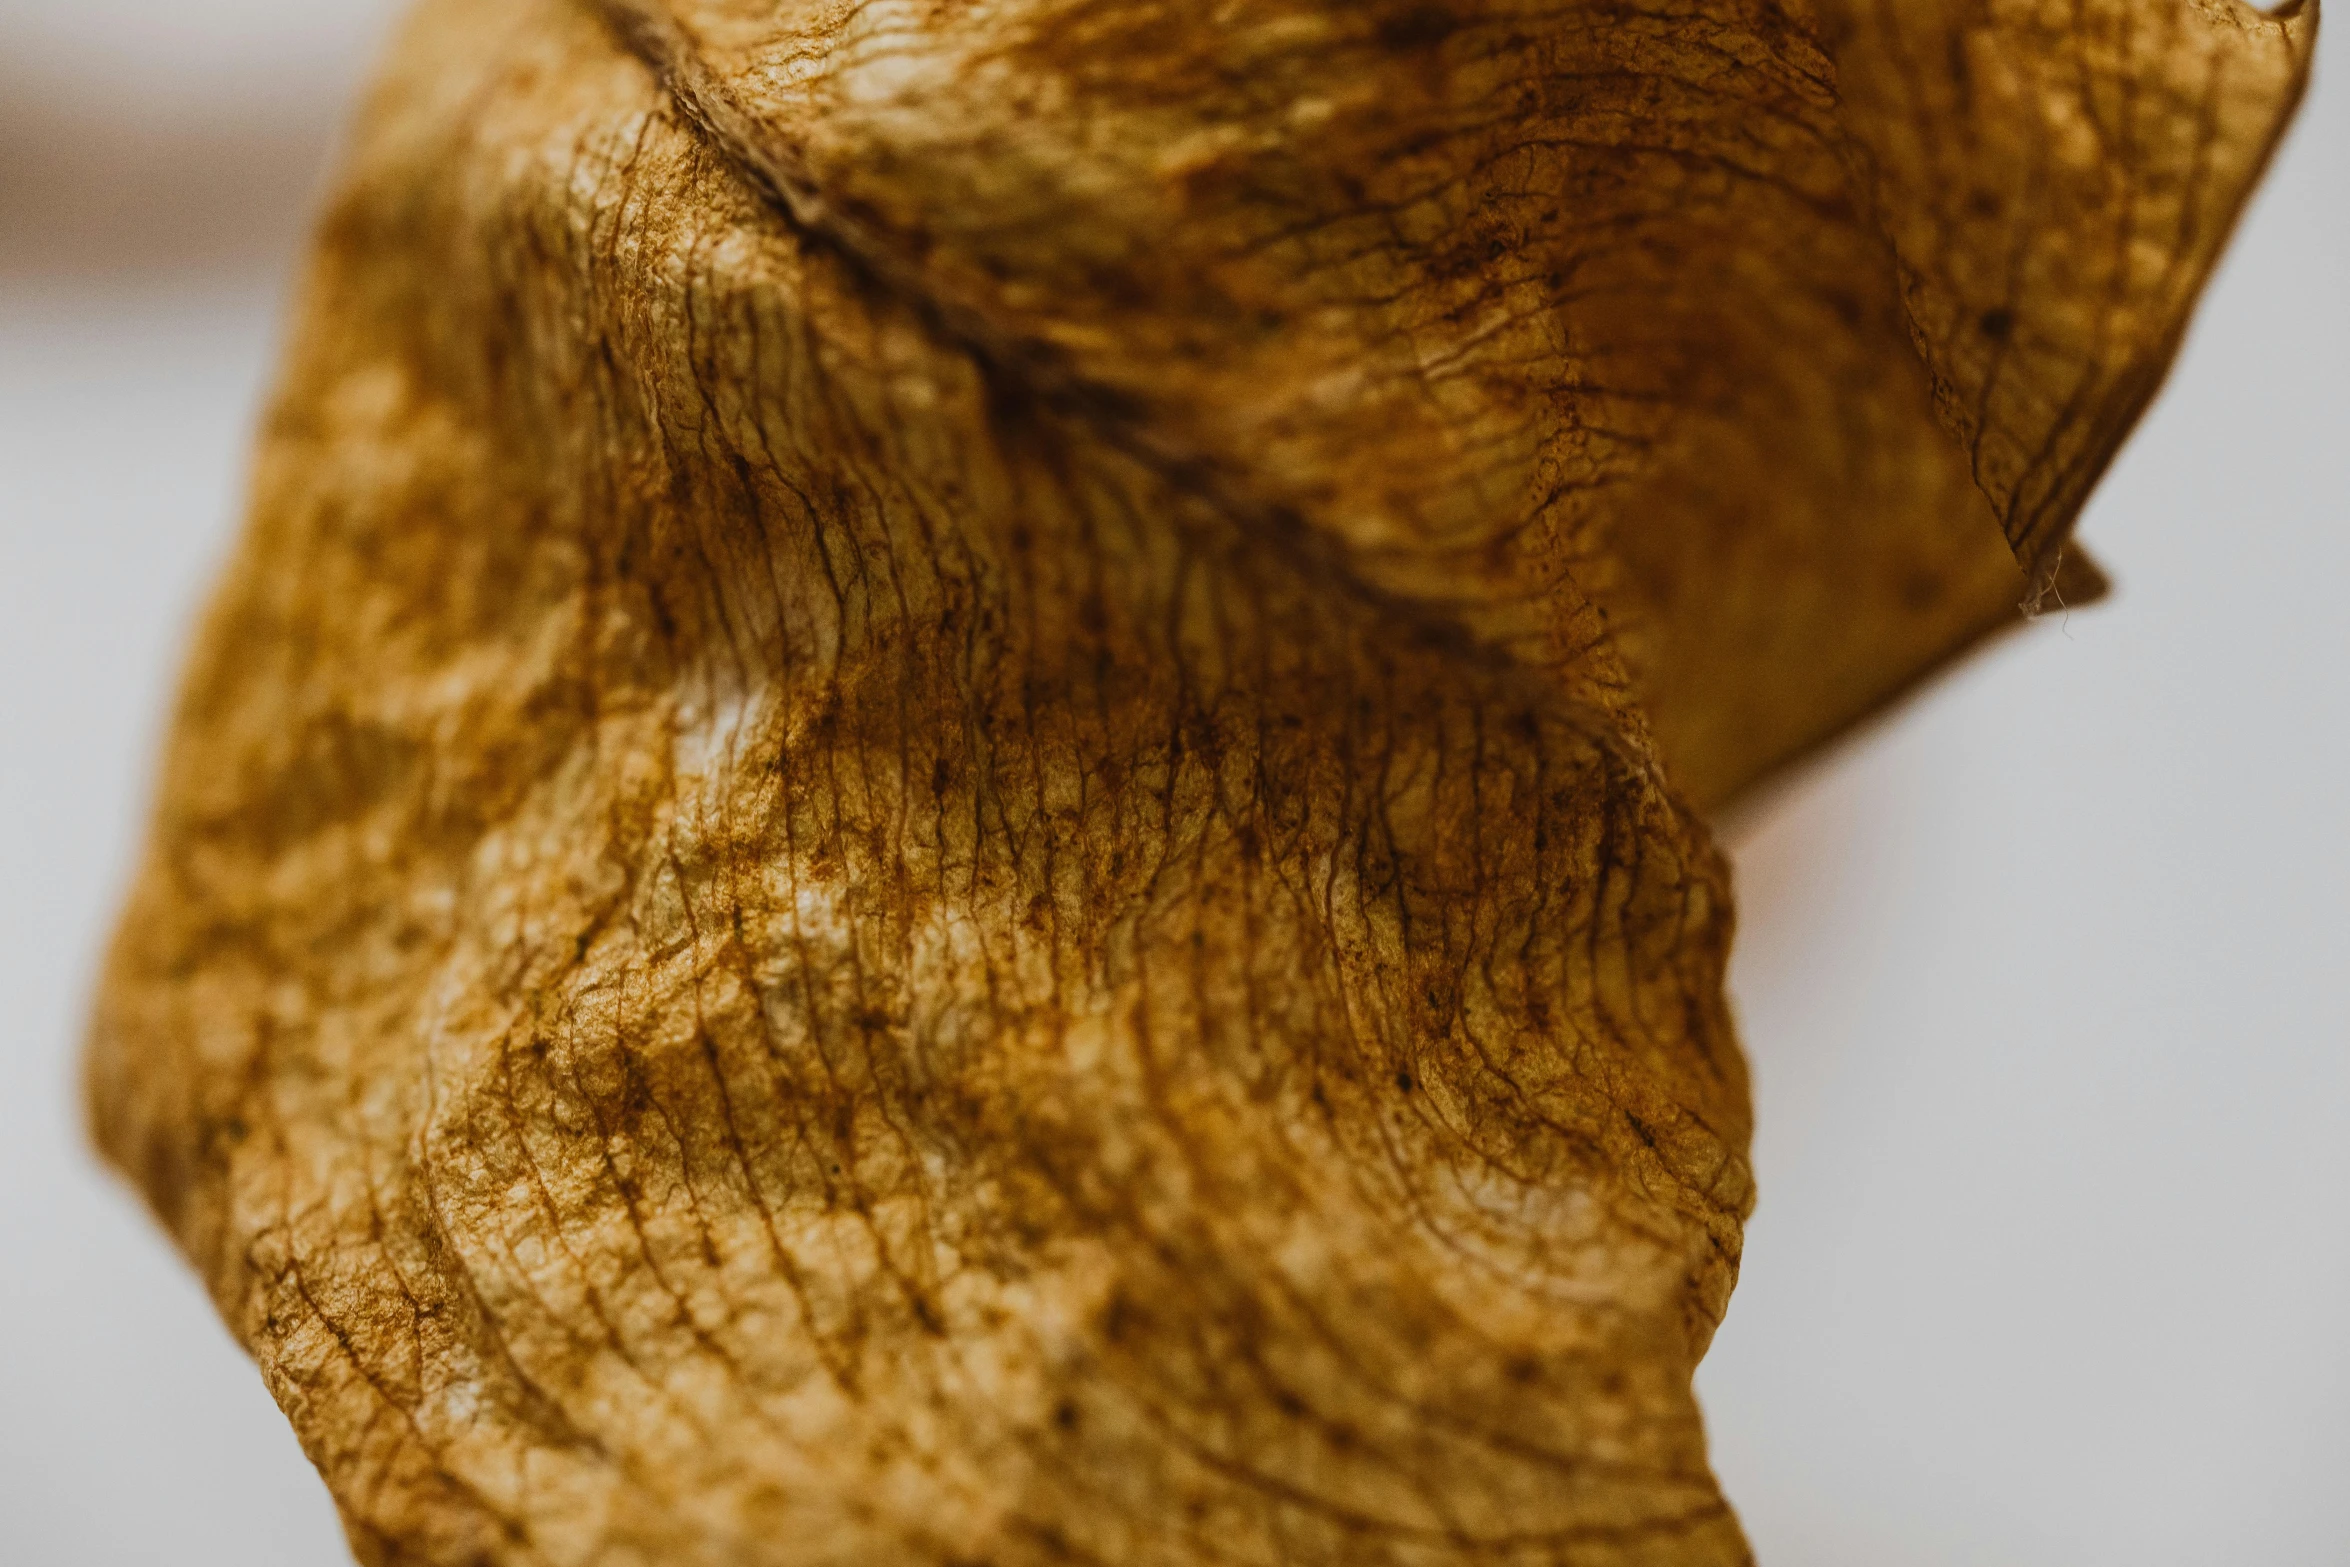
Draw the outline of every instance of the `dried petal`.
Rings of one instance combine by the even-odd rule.
[[[2306,69],[2309,22],[2178,0],[1810,14],[1767,5],[1265,3],[1219,17],[1146,1],[428,0],[394,59],[319,243],[302,327],[261,454],[252,527],[195,653],[150,852],[111,959],[91,1049],[94,1117],[253,1349],[370,1563],[1740,1562],[1746,1549],[1708,1471],[1688,1378],[1729,1298],[1750,1191],[1745,1074],[1722,997],[1728,878],[1695,813],[1895,696],[2050,582],[2073,511],[2147,393]]]

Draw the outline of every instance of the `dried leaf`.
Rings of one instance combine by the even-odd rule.
[[[1147,1],[428,0],[401,43],[322,234],[245,541],[195,653],[148,858],[110,961],[91,1048],[94,1117],[259,1360],[369,1563],[1736,1563],[1746,1547],[1710,1476],[1688,1378],[1728,1300],[1750,1195],[1745,1075],[1720,989],[1731,918],[1726,872],[1696,814],[1893,698],[2055,583],[2071,517],[2144,402],[2305,75],[2313,18],[2192,0],[1903,0],[1896,6],[1273,0],[1215,15]]]

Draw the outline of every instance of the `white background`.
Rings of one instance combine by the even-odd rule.
[[[2211,295],[2172,384],[2092,507],[2083,531],[2121,583],[2116,600],[2022,634],[1733,825],[1744,899],[1735,984],[1758,1088],[1760,1205],[1730,1318],[1700,1379],[1721,1472],[1765,1563],[1789,1567],[2343,1566],[2350,1554],[2350,268],[2350,98],[2328,75],[2344,54],[2329,35],[2312,101]],[[170,674],[195,600],[223,551],[311,183],[386,15],[378,0],[0,0],[0,1559],[14,1567],[328,1567],[344,1558],[330,1507],[256,1378],[155,1230],[82,1145],[72,1064],[97,948],[130,861]]]

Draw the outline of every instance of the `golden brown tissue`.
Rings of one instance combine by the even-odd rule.
[[[2315,15],[2208,0],[608,0],[426,0],[400,39],[321,228],[243,539],[186,676],[151,845],[110,957],[89,1054],[93,1118],[262,1366],[367,1563],[962,1567],[1742,1563],[1748,1548],[1710,1473],[1689,1379],[1729,1298],[1751,1196],[1747,1081],[1722,991],[1731,892],[1702,816],[2047,597],[2096,591],[2065,535],[2145,401],[2306,76]]]

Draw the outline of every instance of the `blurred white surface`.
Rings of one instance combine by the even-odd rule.
[[[109,113],[132,112],[161,100],[186,112],[210,113],[254,96],[339,101],[393,8],[391,0],[207,0],[196,6],[182,0],[0,0],[0,55],[28,76],[76,83],[98,96]]]
[[[7,999],[0,1041],[0,1561],[15,1567],[298,1567],[347,1561],[331,1506],[252,1367],[226,1335],[194,1277],[122,1188],[97,1170],[82,1137],[74,1062],[94,961],[136,843],[150,757],[188,615],[224,544],[252,405],[276,307],[269,289],[185,294],[62,289],[0,278],[0,995]]]
[[[2084,532],[2121,584],[2114,602],[2018,636],[1739,825],[1744,920],[1735,981],[1757,1084],[1761,1200],[1731,1316],[1700,1379],[1722,1473],[1766,1564],[1953,1567],[2336,1567],[2350,1559],[2350,1228],[2339,1195],[2350,1188],[2350,610],[2350,102],[2321,85],[2211,296],[2173,383],[2092,508]],[[304,185],[385,11],[377,1],[0,0],[0,997],[0,1561],[24,1567],[318,1567],[344,1559],[331,1509],[266,1395],[181,1264],[82,1146],[72,1062],[94,959],[130,860],[177,647],[236,510],[246,434],[271,351]],[[57,126],[146,125],[113,159],[59,178],[34,165]],[[173,229],[148,193],[191,188],[250,213]]]

